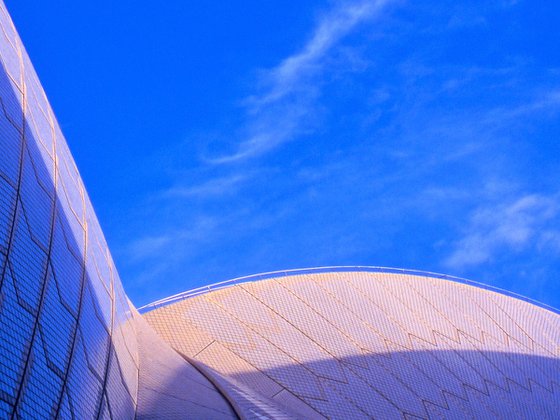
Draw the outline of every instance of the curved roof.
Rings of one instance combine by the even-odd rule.
[[[389,418],[406,416],[431,417],[459,417],[554,418],[560,410],[560,316],[555,312],[465,281],[445,281],[429,276],[375,269],[355,271],[328,270],[273,276],[264,281],[240,282],[185,299],[185,295],[143,315],[160,336],[209,378],[228,398],[239,414],[249,416],[257,409],[282,411],[288,416],[310,418]]]
[[[543,303],[519,294],[493,286],[463,278],[440,273],[431,272],[419,270],[374,266],[326,266],[318,267],[275,271],[245,276],[240,277],[196,288],[149,303],[137,309],[142,314],[201,294],[238,284],[297,275],[343,272],[389,273],[410,275],[433,278],[456,282],[473,286],[492,291],[524,301],[556,313],[560,315],[560,310]]]

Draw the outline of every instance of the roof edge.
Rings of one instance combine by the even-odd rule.
[[[240,277],[196,288],[152,302],[137,309],[142,315],[153,310],[179,302],[186,299],[224,288],[239,284],[263,280],[307,274],[333,273],[342,272],[359,272],[380,273],[413,275],[440,279],[468,285],[497,293],[523,301],[554,313],[560,315],[560,310],[543,303],[516,293],[507,290],[459,277],[438,273],[420,270],[371,266],[326,266],[319,267],[283,270],[268,272]]]

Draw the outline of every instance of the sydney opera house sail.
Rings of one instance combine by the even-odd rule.
[[[552,308],[466,281],[417,272],[370,268],[339,268],[303,270],[244,278],[175,296],[137,310],[128,300],[77,168],[49,104],[4,4],[0,4],[0,418],[24,419],[273,418],[319,419],[400,418],[528,418],[551,419],[560,417],[560,314]]]
[[[284,411],[295,418],[379,419],[396,418],[557,418],[560,414],[560,362],[559,358],[560,320],[558,314],[524,301],[456,279],[452,281],[426,274],[374,268],[332,268],[277,273],[264,280],[249,279],[202,294],[190,293],[155,305],[144,316],[163,339],[220,385],[226,395],[241,396],[231,401],[238,413],[250,417],[247,402]]]
[[[159,395],[158,387],[165,389],[167,379],[180,381],[182,388],[169,397],[181,400],[175,407],[195,418],[233,416],[230,406],[207,379],[160,340],[154,340],[153,335],[127,299],[103,235],[73,159],[36,75],[4,5],[0,3],[0,106],[0,418],[111,418],[120,419],[133,418],[139,413],[157,412],[160,408],[150,406],[152,393]],[[143,398],[148,406],[141,406]]]

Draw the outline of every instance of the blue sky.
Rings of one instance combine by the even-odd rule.
[[[88,189],[129,296],[138,305],[205,284],[265,271],[328,265],[367,265],[401,267],[448,273],[493,285],[560,307],[560,37],[556,36],[560,4],[525,0],[461,1],[350,0],[293,2],[265,0],[185,2],[181,0],[97,2],[5,0],[50,99]]]

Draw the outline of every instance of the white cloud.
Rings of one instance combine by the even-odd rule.
[[[560,203],[557,197],[532,194],[524,196],[512,202],[478,208],[472,215],[466,228],[463,238],[455,243],[452,253],[443,263],[448,267],[454,269],[463,269],[467,267],[480,265],[489,261],[503,250],[517,252],[522,250],[531,245],[540,246],[547,243],[552,244],[557,238],[552,238],[553,232],[546,230],[547,223],[559,215]]]
[[[540,249],[546,249],[550,250],[556,254],[560,254],[560,231],[556,229],[552,228],[543,232],[540,236],[538,245]]]
[[[314,100],[319,94],[321,82],[320,77],[327,65],[327,57],[337,44],[360,24],[374,17],[387,4],[393,0],[369,1],[346,3],[332,11],[319,21],[310,39],[301,50],[281,61],[279,65],[263,73],[262,78],[263,90],[259,93],[248,97],[245,101],[247,108],[247,118],[243,136],[233,153],[206,159],[210,164],[221,164],[236,162],[261,155],[290,140],[308,129],[307,124],[313,113],[312,109]]]
[[[212,179],[200,185],[188,186],[179,186],[171,188],[163,194],[167,197],[180,198],[197,197],[206,198],[215,196],[220,197],[233,192],[237,190],[242,183],[248,179],[248,174],[238,174],[227,177]]]
[[[533,100],[513,108],[500,108],[490,111],[487,115],[485,123],[492,124],[497,121],[503,123],[509,123],[510,121],[519,119],[535,113],[557,113],[560,108],[560,90],[555,89],[551,91],[539,92],[538,94]]]
[[[253,99],[257,106],[265,105],[277,101],[298,89],[302,80],[311,73],[317,72],[322,65],[322,61],[327,54],[337,43],[360,23],[374,16],[388,1],[380,0],[347,5],[330,13],[327,17],[321,20],[310,40],[301,51],[283,60],[280,65],[270,71],[267,77],[270,84],[270,90],[263,95]]]
[[[149,236],[138,239],[129,244],[127,251],[128,258],[137,261],[141,261],[147,258],[152,258],[161,253],[163,249],[167,248],[171,243],[173,238],[169,235],[162,235],[158,236]]]
[[[146,260],[159,260],[163,264],[169,264],[180,258],[185,253],[192,252],[194,243],[200,243],[213,239],[221,225],[227,222],[215,217],[203,216],[175,226],[164,233],[159,235],[146,235],[131,242],[124,251],[126,258],[132,262],[136,262]]]

